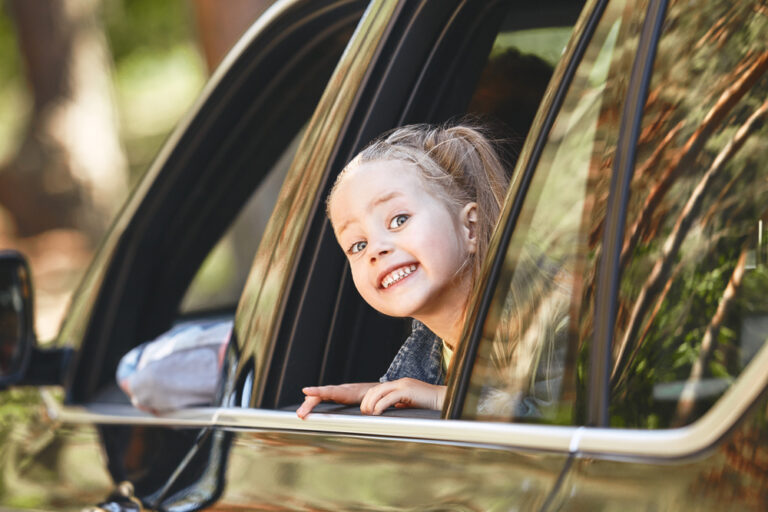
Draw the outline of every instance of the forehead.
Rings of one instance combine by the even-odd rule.
[[[412,163],[396,160],[382,160],[356,164],[345,170],[345,174],[334,190],[329,203],[329,212],[331,221],[334,227],[339,227],[339,223],[366,211],[379,200],[389,197],[416,198],[422,198],[429,197],[419,169]]]

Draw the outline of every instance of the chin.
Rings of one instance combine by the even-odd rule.
[[[386,300],[369,300],[365,297],[366,302],[379,312],[388,316],[401,318],[408,317],[414,317],[418,312],[424,308],[426,300],[421,297],[414,297],[415,294],[411,292],[403,295],[399,294],[393,294],[389,297],[384,297]],[[382,297],[375,297],[381,299]]]
[[[385,315],[393,317],[412,317],[416,310],[415,308],[410,307],[401,303],[394,306],[391,304],[378,304],[369,302],[377,311]]]
[[[391,309],[393,308],[382,308],[374,307],[377,311],[387,316],[398,318],[414,317],[412,310],[403,308]]]

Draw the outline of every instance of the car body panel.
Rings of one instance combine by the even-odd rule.
[[[633,456],[579,454],[573,462],[553,503],[557,510],[633,511],[638,510],[676,511],[681,510],[719,511],[764,510],[768,501],[768,491],[766,487],[768,451],[766,444],[768,437],[768,401],[764,392],[739,422],[714,444],[704,450],[665,460],[642,456],[642,444],[633,445]]]
[[[237,433],[231,449],[228,468],[229,483],[217,506],[226,507],[331,510],[534,510],[540,508],[555,485],[564,457],[558,454],[516,452],[488,447],[351,436],[263,432]]]

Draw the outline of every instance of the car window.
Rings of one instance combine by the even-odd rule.
[[[768,125],[765,121],[768,110],[768,12],[763,1],[731,1],[709,1],[692,9],[687,1],[670,1],[645,107],[629,201],[622,258],[623,268],[614,341],[611,383],[610,421],[613,426],[640,428],[665,428],[686,425],[702,415],[728,389],[768,337],[768,274],[765,225],[768,220]]]
[[[645,2],[627,0],[608,3],[578,67],[547,140],[520,211],[482,331],[482,335],[462,413],[463,418],[569,424],[583,421],[583,368],[591,340],[596,268],[612,166],[613,149],[617,141],[619,117],[633,55],[645,9]]]
[[[506,6],[507,11],[501,22],[490,52],[487,57],[472,95],[467,111],[490,121],[502,124],[504,133],[509,139],[513,160],[528,133],[555,66],[559,61],[584,2],[573,1],[565,5],[557,1],[542,1],[543,7],[508,2]]]
[[[358,113],[371,109],[362,123],[353,125],[358,149],[379,133],[398,125],[425,122],[438,123],[470,113],[500,125],[501,138],[513,138],[510,153],[517,151],[527,133],[550,80],[554,64],[559,59],[583,3],[545,0],[546,9],[510,1],[490,2],[420,3],[425,12],[410,13],[408,28],[403,34],[406,50],[401,54],[395,52],[396,63],[387,67],[394,72],[374,79],[380,94],[370,107],[358,107]],[[324,224],[326,232],[317,234],[320,240],[298,272],[308,271],[310,276],[297,278],[301,291],[297,313],[288,312],[275,344],[286,348],[275,350],[263,393],[254,402],[265,408],[295,408],[303,399],[302,386],[376,381],[384,374],[411,330],[411,319],[388,318],[369,307],[356,291],[338,245],[328,224]],[[356,150],[349,149],[350,153],[339,157],[330,172],[340,170]],[[327,220],[323,211],[317,210],[318,224]],[[447,23],[436,23],[438,16],[446,16]],[[359,95],[367,101],[369,96],[361,91]],[[379,63],[389,62],[383,56]],[[415,411],[399,411],[410,415]],[[320,197],[327,197],[327,189]]]
[[[180,311],[181,315],[192,315],[213,310],[227,310],[234,311],[245,283],[252,260],[278,196],[279,191],[305,129],[305,126],[298,133],[269,171],[266,176],[226,232],[209,253],[195,275],[181,302]]]

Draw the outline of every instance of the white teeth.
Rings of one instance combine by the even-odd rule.
[[[407,276],[416,270],[416,266],[417,265],[414,264],[395,270],[388,274],[382,279],[381,286],[385,289]]]

